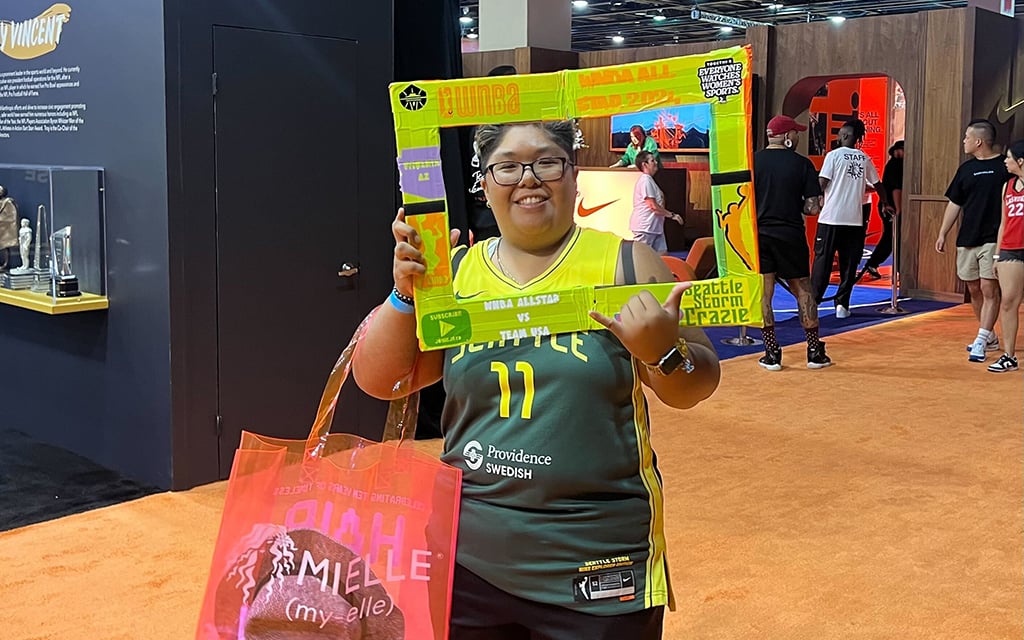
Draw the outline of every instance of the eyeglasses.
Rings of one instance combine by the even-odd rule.
[[[536,179],[541,182],[549,182],[561,180],[567,166],[574,166],[574,164],[566,158],[558,157],[545,157],[530,163],[524,163],[513,161],[504,161],[492,164],[487,167],[487,171],[493,178],[496,184],[503,186],[510,186],[517,185],[524,176],[526,168],[530,169]]]

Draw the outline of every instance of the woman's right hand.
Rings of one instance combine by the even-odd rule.
[[[392,231],[396,243],[394,251],[393,268],[393,275],[395,286],[400,293],[409,297],[413,297],[414,278],[425,273],[426,269],[426,260],[421,251],[422,239],[415,229],[405,221],[405,215],[404,208],[399,208],[395,219],[392,224]],[[451,231],[450,239],[451,245],[455,246],[460,236],[460,231],[455,229]]]

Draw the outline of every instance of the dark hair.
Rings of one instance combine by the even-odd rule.
[[[630,129],[630,134],[636,134],[636,136],[642,143],[647,136],[645,129],[640,125],[633,125]]]
[[[574,146],[576,135],[575,123],[571,120],[561,120],[557,121],[528,122],[493,125],[481,125],[476,128],[475,143],[481,167],[486,167],[490,157],[510,128],[518,126],[532,126],[540,128],[562,149],[568,154],[570,160],[574,160]]]
[[[996,130],[993,124],[988,119],[975,119],[968,123],[968,128],[973,129],[975,133],[986,145],[991,146],[996,142]]]
[[[1011,144],[1007,150],[1009,155],[1015,160],[1024,160],[1024,140],[1017,140]]]
[[[488,77],[504,76],[513,75],[517,75],[517,71],[515,67],[511,65],[500,65],[490,70]]]
[[[641,151],[636,156],[634,164],[637,169],[641,169],[644,163],[650,160],[654,157],[652,152],[648,151]]]
[[[855,142],[863,139],[866,133],[866,128],[864,123],[859,119],[850,119],[845,122],[842,128],[849,130],[853,134]]]

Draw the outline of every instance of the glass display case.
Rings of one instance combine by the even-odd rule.
[[[104,174],[102,169],[94,167],[7,165],[0,164],[0,302],[51,314],[98,310],[108,308],[106,280],[104,217]]]

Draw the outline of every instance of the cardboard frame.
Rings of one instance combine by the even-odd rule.
[[[454,290],[449,245],[449,227],[440,156],[440,129],[447,127],[599,117],[704,101],[712,105],[712,130],[710,154],[715,249],[720,278],[695,282],[681,299],[681,324],[697,326],[760,325],[763,280],[759,272],[756,219],[752,184],[751,49],[749,45],[718,50],[709,53],[621,65],[540,74],[433,81],[393,83],[390,90],[396,133],[400,179],[407,221],[422,235],[427,266],[426,274],[417,280],[414,292],[419,343],[423,351],[454,347],[464,344],[536,339],[559,333],[603,329],[587,315],[593,309],[611,317],[637,292],[647,289],[660,300],[665,300],[675,283],[616,286],[583,286],[519,298],[457,300]]]

